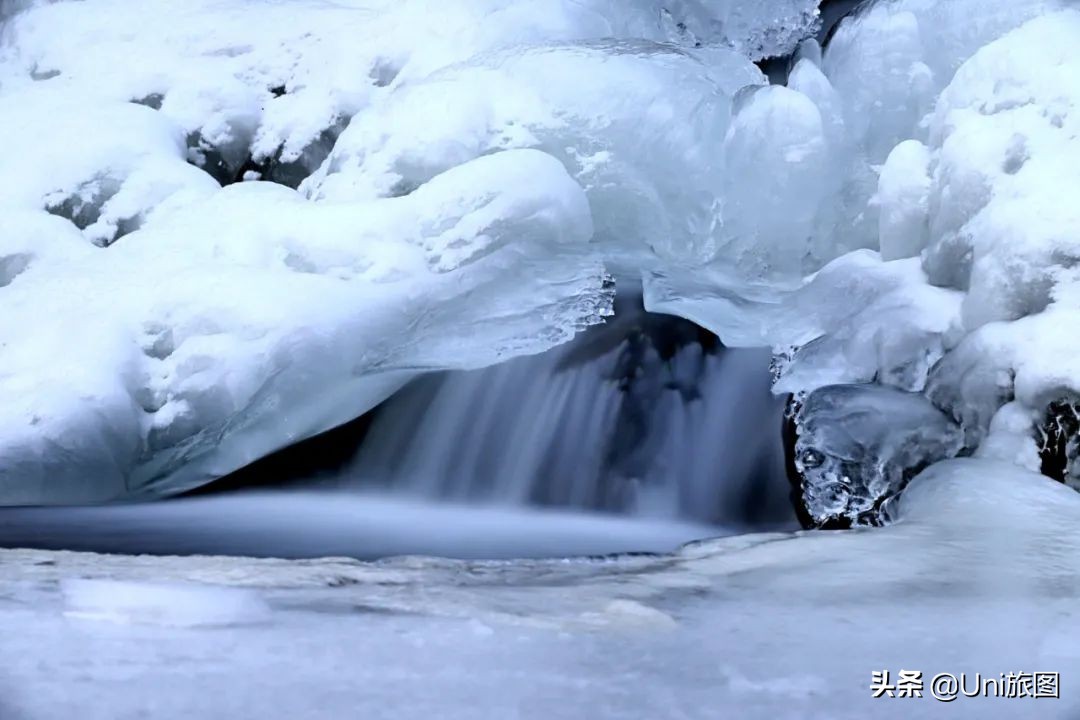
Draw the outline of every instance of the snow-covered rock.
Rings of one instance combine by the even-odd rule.
[[[929,246],[922,259],[931,281],[964,291],[961,315],[963,339],[930,375],[930,396],[962,422],[970,438],[979,442],[989,434],[982,452],[1016,458],[1015,443],[1023,439],[1029,466],[1034,455],[1034,427],[1041,422],[1050,403],[1075,396],[1080,384],[1069,328],[1075,324],[1080,303],[1075,270],[1080,219],[1071,203],[1061,201],[1080,191],[1073,169],[1080,158],[1076,127],[1080,119],[1080,66],[1071,50],[1080,34],[1080,11],[1067,10],[1033,20],[979,51],[964,65],[941,97],[928,129],[937,160],[930,189]]]
[[[282,446],[334,426],[363,413],[421,369],[477,366],[558,344],[608,312],[610,295],[601,265],[589,259],[590,215],[584,194],[555,159],[532,149],[490,155],[447,171],[407,197],[370,203],[313,205],[288,188],[266,183],[242,183],[179,207],[158,210],[143,227],[102,250],[79,242],[75,228],[45,214],[7,217],[3,242],[14,250],[0,254],[18,273],[0,289],[0,393],[0,484],[5,502],[101,500],[128,494],[178,491],[226,473]],[[34,239],[45,239],[40,255]]]
[[[334,202],[405,195],[441,171],[485,154],[518,147],[536,147],[559,158],[588,194],[599,240],[617,263],[638,268],[650,252],[699,264],[716,254],[714,235],[718,220],[717,195],[724,181],[723,142],[730,115],[730,95],[743,86],[764,81],[759,71],[742,56],[716,49],[709,64],[676,47],[639,40],[518,48],[489,53],[396,88],[376,107],[354,118],[320,169],[300,189],[314,200]]]
[[[94,244],[104,246],[139,227],[153,210],[161,205],[182,204],[198,200],[220,188],[210,176],[187,163],[183,134],[149,108],[127,103],[102,103],[92,96],[51,92],[38,86],[4,92],[4,110],[0,115],[0,135],[9,140],[0,161],[0,206],[5,213],[40,210],[68,219]]]
[[[734,92],[763,78],[750,59],[788,51],[817,26],[814,0],[775,0],[757,11],[737,3],[492,0],[241,3],[95,2],[31,2],[7,9],[0,37],[0,132],[8,143],[0,172],[0,503],[71,502],[177,492],[227,473],[269,452],[358,416],[418,372],[436,368],[470,368],[549,348],[609,314],[612,289],[599,253],[607,244],[609,265],[634,268],[643,256],[708,259],[723,173],[722,148]]]
[[[358,415],[420,368],[476,366],[548,347],[606,314],[611,290],[603,272],[642,277],[649,309],[682,315],[716,331],[728,345],[771,345],[782,357],[777,392],[804,392],[828,385],[875,383],[926,396],[961,425],[969,449],[1032,467],[1039,457],[1034,438],[1049,403],[1076,396],[1080,383],[1067,333],[1076,313],[1074,209],[1060,199],[1075,190],[1079,12],[1064,0],[876,0],[843,22],[824,50],[812,40],[797,49],[787,88],[768,85],[751,60],[791,50],[817,27],[816,2],[513,0],[188,3],[40,2],[6,20],[0,38],[0,128],[12,147],[0,161],[0,387],[13,401],[0,408],[0,472],[3,500],[95,499],[196,485],[283,445]],[[82,492],[88,468],[100,485]]]
[[[746,287],[747,278],[716,261],[691,272],[654,271],[646,280],[648,307],[693,318],[733,344],[769,344],[778,350],[776,391],[802,393],[833,384],[873,382],[922,393],[961,425],[967,447],[982,456],[1036,470],[1045,465],[1051,439],[1060,468],[1053,474],[1070,476],[1068,453],[1077,440],[1065,436],[1056,410],[1075,401],[1080,387],[1070,335],[1080,297],[1074,287],[1076,215],[1073,205],[1061,200],[1079,192],[1072,169],[1078,163],[1075,123],[1080,93],[1073,50],[1080,39],[1080,12],[1066,2],[935,2],[931,0],[879,0],[842,23],[821,59],[813,43],[799,51],[788,84],[819,108],[829,164],[829,184],[815,188],[818,216],[809,238],[802,282],[786,289],[772,282]],[[792,219],[772,222],[805,238],[805,210],[797,204]],[[803,171],[770,160],[774,174],[788,180]]]
[[[5,29],[4,71],[0,75],[5,86],[45,81],[72,89],[91,89],[96,97],[155,105],[187,134],[195,158],[211,147],[223,153],[228,169],[235,172],[247,151],[259,160],[275,156],[294,162],[328,130],[335,134],[343,123],[378,99],[383,90],[498,48],[524,44],[619,38],[672,42],[708,53],[714,48],[731,48],[753,58],[787,53],[817,25],[817,0],[770,0],[762,8],[731,0],[721,2],[640,0],[629,2],[606,0],[353,0],[330,4],[301,0],[283,3],[248,1],[226,6],[207,0],[179,4],[161,0],[133,4],[124,0],[96,0],[92,2],[26,3],[34,9],[15,16]]]

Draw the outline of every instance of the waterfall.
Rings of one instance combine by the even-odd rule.
[[[571,344],[537,356],[521,358],[484,370],[437,374],[414,383],[380,409],[350,468],[339,479],[345,487],[382,490],[429,499],[518,506],[533,505],[606,511],[638,516],[746,525],[790,517],[779,427],[783,402],[770,394],[769,351],[726,349],[694,325],[671,317],[621,312],[616,323],[587,332]]]
[[[769,394],[769,352],[724,349],[714,337],[687,321],[621,308],[611,323],[584,333],[565,347],[482,370],[426,376],[394,396],[370,417],[257,462],[216,492],[141,506],[0,508],[0,547],[34,547],[134,554],[227,554],[286,557],[348,556],[369,559],[405,553],[474,558],[555,557],[635,551],[669,551],[683,541],[794,522],[780,441],[782,401]]]

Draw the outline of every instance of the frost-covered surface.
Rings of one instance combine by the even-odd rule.
[[[473,719],[479,716],[571,720],[669,718],[763,720],[839,720],[937,718],[1069,720],[1080,710],[1071,679],[1080,674],[1080,496],[1044,477],[977,459],[940,464],[912,483],[891,527],[860,532],[752,535],[697,543],[669,556],[473,564],[412,557],[369,564],[345,560],[290,561],[231,558],[143,558],[0,550],[0,715],[7,720],[46,720],[74,716],[95,720],[259,717],[268,720],[362,717]],[[960,673],[1061,672],[1061,700],[959,698],[947,707],[932,699],[871,699],[871,672],[885,669]]]

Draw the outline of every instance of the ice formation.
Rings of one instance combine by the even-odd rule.
[[[0,30],[0,132],[8,141],[0,174],[0,502],[59,502],[178,491],[221,475],[271,451],[357,416],[424,369],[478,367],[559,344],[610,313],[611,275],[632,286],[640,277],[649,309],[684,316],[716,332],[727,345],[770,346],[777,352],[775,392],[805,394],[835,386],[868,386],[827,404],[840,426],[867,409],[884,414],[901,395],[958,429],[940,448],[921,445],[901,471],[962,452],[1038,470],[1048,408],[1080,395],[1080,371],[1066,329],[1077,320],[1076,188],[1080,11],[1066,0],[872,0],[818,45],[816,1],[366,0],[237,4],[95,1],[17,3]],[[752,61],[792,52],[786,86],[770,85]]]
[[[223,474],[289,442],[344,422],[377,403],[419,368],[478,366],[557,343],[608,312],[607,282],[599,264],[581,262],[591,227],[585,196],[554,159],[530,149],[487,156],[448,171],[408,197],[371,204],[309,204],[290,189],[267,183],[241,183],[181,207],[157,210],[144,227],[104,250],[80,242],[77,231],[46,215],[11,213],[14,229],[6,241],[32,230],[20,252],[31,255],[29,266],[4,288],[0,333],[8,343],[3,355],[5,404],[0,412],[6,494],[15,501],[60,495],[97,500],[124,492],[149,491],[160,481],[175,491]],[[34,241],[71,245],[65,257],[37,257]],[[89,471],[98,484],[82,480]]]
[[[997,462],[967,458],[938,464],[914,479],[896,509],[901,522],[869,532],[771,533],[706,540],[660,556],[497,562],[463,562],[411,557],[368,563],[338,558],[304,561],[234,557],[154,557],[0,549],[1,716],[18,720],[259,717],[268,720],[392,715],[401,720],[470,720],[485,717],[638,719],[659,718],[766,720],[801,718],[910,720],[940,716],[934,699],[874,699],[868,688],[872,667],[940,672],[1033,672],[1042,667],[1061,674],[1061,699],[960,697],[946,715],[961,720],[1075,720],[1078,703],[1067,680],[1080,674],[1080,496],[1048,478]],[[79,512],[150,511],[152,533],[174,502],[137,507],[79,508]],[[512,540],[531,530],[517,518],[506,518],[505,533]],[[440,532],[453,521],[416,517],[423,531]],[[295,516],[284,502],[279,512],[287,529]],[[363,532],[364,523],[339,523]]]
[[[795,436],[794,461],[802,482],[802,504],[812,524],[817,526],[878,523],[888,518],[882,505],[902,490],[911,478],[935,462],[956,456],[963,447],[962,433],[957,425],[922,396],[881,385],[834,385],[818,388],[798,402],[792,418]]]
[[[1066,200],[1076,187],[1066,168],[1076,163],[1077,66],[1070,50],[1080,36],[1080,13],[1067,2],[881,2],[870,4],[838,29],[819,66],[813,46],[799,52],[788,85],[816,101],[835,176],[806,248],[829,248],[817,258],[827,263],[795,289],[733,287],[730,268],[715,263],[687,280],[662,270],[646,280],[652,308],[686,315],[717,331],[726,342],[770,344],[779,351],[777,390],[801,394],[836,384],[876,383],[923,395],[960,424],[965,440],[959,450],[1039,469],[1047,435],[1062,432],[1048,408],[1073,401],[1080,378],[1067,347],[1077,301],[1073,282],[1075,211]],[[1059,454],[1068,454],[1069,439],[1058,439]],[[829,482],[815,488],[827,496]]]
[[[775,0],[763,16],[734,4],[514,0],[253,4],[104,3],[24,3],[5,16],[0,57],[0,129],[11,145],[0,163],[0,344],[0,498],[7,503],[76,502],[180,491],[220,476],[276,449],[360,415],[422,370],[477,367],[551,347],[610,314],[612,286],[594,235],[612,241],[636,231],[643,255],[668,235],[671,255],[705,238],[717,175],[699,138],[722,137],[735,90],[763,79],[749,59],[788,51],[817,24],[814,1]],[[691,227],[672,227],[670,214],[683,197]],[[694,167],[698,185],[692,193],[673,192]],[[398,174],[390,187],[379,186],[381,166]],[[668,132],[689,115],[699,119],[683,133]],[[652,122],[639,123],[641,107],[651,107]],[[610,87],[638,88],[621,99]],[[370,177],[381,190],[361,190]]]

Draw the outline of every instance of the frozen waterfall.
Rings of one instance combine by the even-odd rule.
[[[15,139],[1,161],[0,280],[0,505],[75,504],[163,499],[203,487],[365,416],[371,427],[352,462],[311,468],[345,497],[379,492],[407,502],[459,502],[501,510],[531,508],[739,526],[781,518],[778,401],[768,397],[765,354],[721,347],[768,347],[776,354],[773,394],[798,397],[796,479],[803,511],[853,521],[879,509],[926,465],[967,454],[1071,477],[1072,425],[1059,415],[1080,393],[1071,328],[1077,320],[1076,212],[1048,196],[1075,194],[1078,11],[1068,0],[770,0],[754,4],[737,0],[452,0],[429,2],[268,3],[227,12],[212,1],[95,2],[20,3],[0,32],[0,135]],[[624,311],[613,323],[614,275],[643,296],[644,309],[694,322],[688,342],[665,338],[680,323]]]

